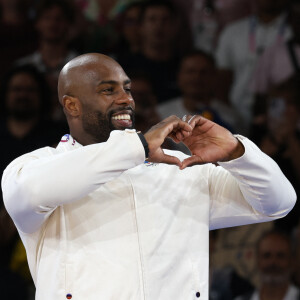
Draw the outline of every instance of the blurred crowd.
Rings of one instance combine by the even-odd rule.
[[[227,128],[232,132],[249,137],[266,153],[276,161],[299,194],[300,184],[300,0],[80,0],[0,0],[0,61],[0,133],[1,145],[0,174],[15,157],[44,146],[55,146],[68,130],[67,124],[57,97],[57,79],[62,66],[77,55],[90,52],[99,52],[110,56],[118,61],[132,80],[132,94],[136,103],[136,129],[145,132],[153,125],[170,115],[200,114]],[[286,218],[273,222],[211,231],[210,300],[300,299],[300,203]],[[25,252],[15,227],[5,209],[1,197],[0,202],[0,299],[34,300],[34,287],[27,265]],[[186,146],[169,142],[164,146],[190,153]]]

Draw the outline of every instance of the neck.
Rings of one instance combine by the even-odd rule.
[[[263,300],[282,300],[284,297],[288,289],[289,285],[289,284],[287,281],[286,283],[280,284],[275,284],[277,285],[272,284],[268,285],[266,284],[261,288],[260,293],[260,299]]]
[[[146,57],[155,61],[166,61],[172,58],[172,53],[171,48],[169,45],[163,44],[144,44],[142,48],[143,52],[142,50],[143,53]]]
[[[11,118],[10,117],[7,121],[7,127],[10,133],[15,137],[21,139],[25,137],[33,128],[37,123],[38,119],[39,118],[30,119],[32,120],[22,121]]]

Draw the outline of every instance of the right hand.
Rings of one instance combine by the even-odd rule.
[[[144,136],[148,144],[149,150],[149,161],[154,162],[161,163],[174,164],[180,167],[182,164],[180,160],[176,157],[164,154],[161,146],[167,137],[171,138],[177,143],[181,141],[190,135],[192,131],[192,127],[187,123],[183,121],[179,118],[175,116],[170,116],[159,123],[153,126]]]

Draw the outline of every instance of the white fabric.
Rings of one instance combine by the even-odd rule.
[[[120,299],[141,300],[208,299],[208,250],[209,229],[267,221],[286,215],[293,206],[296,198],[294,190],[274,161],[261,152],[252,142],[242,136],[238,137],[245,146],[245,154],[236,160],[221,163],[218,167],[212,164],[191,167],[181,170],[176,166],[161,164],[143,164],[145,155],[143,146],[134,130],[112,131],[108,142],[81,147],[71,136],[66,136],[56,149],[48,147],[37,150],[17,158],[5,169],[2,181],[4,203],[16,225],[26,249],[31,273],[36,286],[36,300],[66,299],[66,294],[72,294],[72,299]],[[165,151],[182,159],[187,156],[179,152]],[[195,297],[197,292],[201,294],[200,298]]]
[[[233,82],[229,97],[232,104],[237,111],[244,117],[246,124],[250,124],[252,116],[253,94],[250,89],[250,83],[254,69],[256,65],[257,61],[260,56],[257,52],[252,50],[249,44],[250,32],[250,25],[252,16],[241,20],[230,25],[225,28],[220,37],[216,53],[216,59],[219,68],[232,70],[234,75]],[[263,48],[265,49],[277,42],[279,29],[284,21],[285,15],[282,15],[269,24],[257,23],[254,33],[254,37],[256,49]],[[291,34],[290,28],[286,28],[283,38],[286,40]]]
[[[251,82],[251,90],[255,93],[265,94],[274,86],[283,82],[295,74],[295,69],[292,63],[287,44],[282,42],[280,45],[274,45],[268,49],[264,53],[259,60],[252,79]],[[293,50],[294,48],[296,58],[300,65],[300,45],[293,45]]]

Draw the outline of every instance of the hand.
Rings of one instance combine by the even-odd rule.
[[[177,157],[172,156],[164,154],[163,150],[162,150],[161,146],[167,137],[172,138],[175,142],[179,142],[190,135],[192,131],[192,127],[187,123],[183,121],[179,118],[175,116],[171,116],[152,127],[144,136],[148,144],[149,150],[149,161],[154,162],[171,164],[175,164],[181,167],[182,163]]]
[[[193,130],[191,134],[184,137],[181,141],[190,149],[192,156],[184,160],[180,169],[197,164],[212,163],[216,163],[220,161],[228,161],[242,156],[244,152],[244,147],[228,130],[209,120],[201,116],[187,116],[186,121],[192,126]]]

